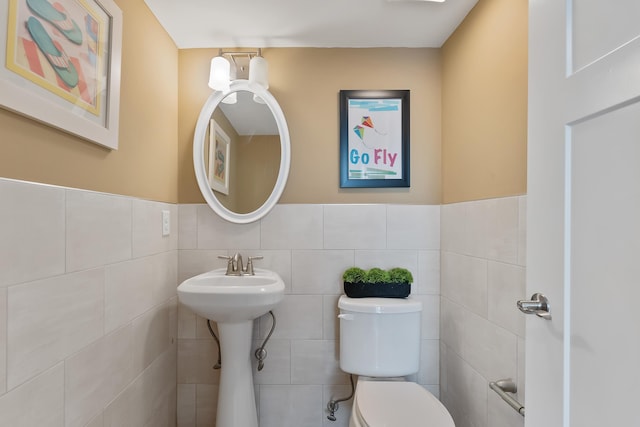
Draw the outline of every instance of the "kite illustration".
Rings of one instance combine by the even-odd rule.
[[[381,132],[376,129],[370,116],[363,116],[361,120],[361,124],[354,126],[353,130],[358,137],[367,148],[372,148],[366,145],[364,140],[365,132],[365,126],[373,130],[380,135],[387,135]]]

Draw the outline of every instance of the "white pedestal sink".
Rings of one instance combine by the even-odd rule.
[[[271,310],[284,298],[284,283],[277,273],[263,269],[255,269],[255,275],[225,276],[226,269],[217,269],[191,278],[180,284],[177,289],[179,300],[197,314],[217,322],[220,339],[222,363],[218,399],[216,427],[258,427],[251,366],[251,345],[253,321]]]

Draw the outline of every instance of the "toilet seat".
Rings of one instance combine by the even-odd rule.
[[[428,391],[416,383],[408,382],[401,382],[359,381],[354,402],[354,416],[358,421],[354,424],[367,427],[456,427],[450,415],[442,403]]]

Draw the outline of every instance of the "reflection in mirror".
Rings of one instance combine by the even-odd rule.
[[[261,219],[276,205],[285,188],[290,168],[291,156],[290,138],[284,113],[273,95],[263,86],[241,79],[231,81],[230,92],[213,91],[200,111],[194,132],[193,151],[194,170],[199,189],[211,209],[222,218],[233,223],[245,224]],[[237,101],[227,107],[222,101],[234,95]]]
[[[226,96],[237,95],[237,103],[220,103],[212,114],[204,146],[204,158],[209,184],[218,200],[228,210],[242,214],[246,214],[254,211],[264,204],[271,194],[278,178],[281,155],[281,143],[277,124],[271,110],[266,104],[255,101],[253,92],[240,91]]]

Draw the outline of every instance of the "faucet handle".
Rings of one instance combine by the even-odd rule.
[[[234,274],[233,267],[233,258],[230,256],[219,255],[218,258],[220,259],[224,259],[228,260],[227,267],[227,269],[225,275],[232,275]]]
[[[244,269],[245,274],[251,275],[255,275],[253,264],[253,260],[263,259],[263,256],[250,256],[249,255],[247,263],[245,271]]]

